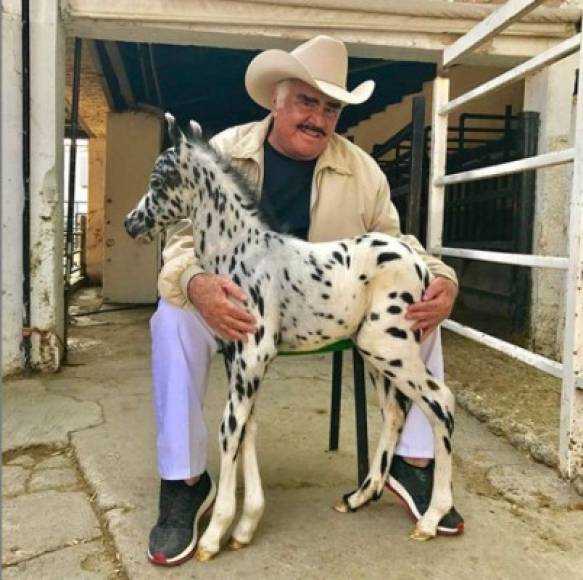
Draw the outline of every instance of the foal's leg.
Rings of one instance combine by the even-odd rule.
[[[454,414],[455,400],[452,392],[443,382],[432,376],[426,368],[421,359],[403,358],[400,367],[391,366],[391,361],[382,362],[374,361],[385,376],[391,378],[393,385],[418,405],[430,422],[434,438],[435,468],[431,500],[427,510],[418,521],[410,537],[413,539],[423,541],[435,536],[439,521],[450,509],[453,504],[451,483],[452,479],[452,438],[454,426]]]
[[[195,556],[200,561],[208,560],[220,550],[220,541],[231,524],[236,511],[236,500],[235,496],[238,458],[244,439],[248,419],[253,407],[259,386],[269,362],[275,356],[275,352],[260,352],[256,348],[243,351],[233,362],[231,370],[229,398],[222,418],[219,439],[221,454],[220,475],[217,495],[211,520],[199,543]]]
[[[376,369],[369,364],[370,377],[377,392],[383,422],[383,426],[375,455],[368,474],[359,488],[343,497],[342,501],[335,506],[336,510],[343,513],[350,511],[355,511],[372,500],[378,499],[382,494],[395,447],[405,416],[404,399],[396,390],[389,379],[385,377]]]
[[[423,541],[435,536],[438,524],[441,519],[451,508],[453,504],[452,489],[452,439],[454,427],[455,398],[450,389],[441,381],[435,378],[424,368],[425,372],[424,376],[418,384],[418,396],[414,401],[427,416],[433,428],[434,440],[435,467],[431,501],[427,510],[419,520],[414,531],[411,535],[412,539]]]
[[[246,427],[242,453],[245,493],[242,514],[233,532],[231,541],[228,546],[232,549],[240,549],[250,543],[264,511],[264,496],[256,454],[256,438],[257,424],[253,412],[249,417]]]
[[[359,349],[370,363],[386,378],[390,381],[392,386],[419,406],[430,422],[434,436],[435,466],[432,498],[428,509],[419,520],[411,538],[421,540],[435,536],[438,523],[452,506],[451,478],[451,438],[453,430],[454,397],[445,384],[432,376],[425,367],[421,355],[418,333],[411,331],[411,322],[405,319],[406,308],[412,297],[409,293],[398,294],[397,292],[386,293],[380,285],[371,302],[371,314],[366,316],[356,338]],[[413,280],[403,279],[404,287],[414,288]]]

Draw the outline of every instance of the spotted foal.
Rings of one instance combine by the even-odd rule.
[[[273,231],[259,209],[255,191],[202,137],[200,126],[192,121],[187,136],[179,130],[172,116],[167,115],[172,146],[161,154],[154,165],[148,191],[127,218],[125,226],[131,237],[151,240],[156,233],[185,217],[193,223],[194,255],[205,271],[228,276],[250,297],[248,307],[257,320],[256,333],[246,342],[223,342],[229,377],[228,399],[220,425],[220,477],[216,503],[209,526],[200,539],[195,557],[204,561],[219,552],[221,539],[234,519],[237,464],[239,456],[243,457],[245,491],[242,514],[234,529],[230,546],[237,549],[250,543],[264,510],[264,498],[255,450],[256,423],[253,412],[263,376],[279,350],[309,351],[339,340],[351,337],[365,361],[380,401],[383,427],[370,471],[358,489],[345,495],[335,509],[342,512],[354,511],[381,496],[398,437],[410,401],[416,403],[430,420],[435,440],[435,472],[431,502],[410,536],[420,541],[434,536],[439,521],[452,507],[451,476],[451,441],[454,425],[454,397],[447,386],[429,373],[420,355],[420,331],[413,331],[405,315],[408,305],[420,300],[432,277],[425,264],[408,245],[388,235],[372,233],[328,243],[310,243]]]

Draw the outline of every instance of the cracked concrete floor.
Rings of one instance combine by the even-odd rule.
[[[148,565],[145,556],[147,534],[155,518],[158,486],[149,380],[148,308],[78,318],[70,331],[71,351],[68,365],[60,373],[10,381],[4,390],[3,569],[4,578],[203,578],[390,578],[407,580],[418,577],[444,578],[507,579],[528,573],[529,580],[580,577],[583,566],[583,500],[548,467],[538,464],[461,409],[457,416],[454,481],[456,504],[467,520],[467,531],[462,537],[417,544],[406,539],[412,525],[402,507],[387,493],[379,502],[355,514],[341,515],[330,509],[338,497],[355,486],[356,470],[350,368],[345,369],[340,451],[327,453],[330,362],[323,356],[279,358],[269,371],[257,409],[259,458],[268,506],[252,546],[240,552],[225,551],[207,565],[191,561],[178,568],[164,571]],[[221,359],[213,360],[207,407],[211,444],[208,469],[216,476],[218,451],[214,436],[225,399],[225,378]],[[372,446],[379,431],[375,397],[369,392],[369,433]]]

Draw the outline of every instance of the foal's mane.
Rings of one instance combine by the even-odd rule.
[[[189,130],[187,133],[183,133],[183,140],[182,145],[191,151],[198,149],[210,155],[224,175],[229,177],[233,181],[242,200],[241,204],[244,209],[257,214],[258,219],[263,223],[271,230],[286,234],[285,229],[278,223],[273,215],[263,207],[260,206],[260,195],[258,189],[234,166],[230,162],[228,158],[214,147],[200,135],[196,134]],[[175,162],[179,163],[178,158]]]

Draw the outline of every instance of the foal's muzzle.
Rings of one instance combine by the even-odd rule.
[[[153,240],[153,236],[150,228],[148,228],[144,220],[139,218],[138,211],[134,210],[129,213],[124,222],[125,229],[129,236],[137,240],[145,242],[149,242]]]

